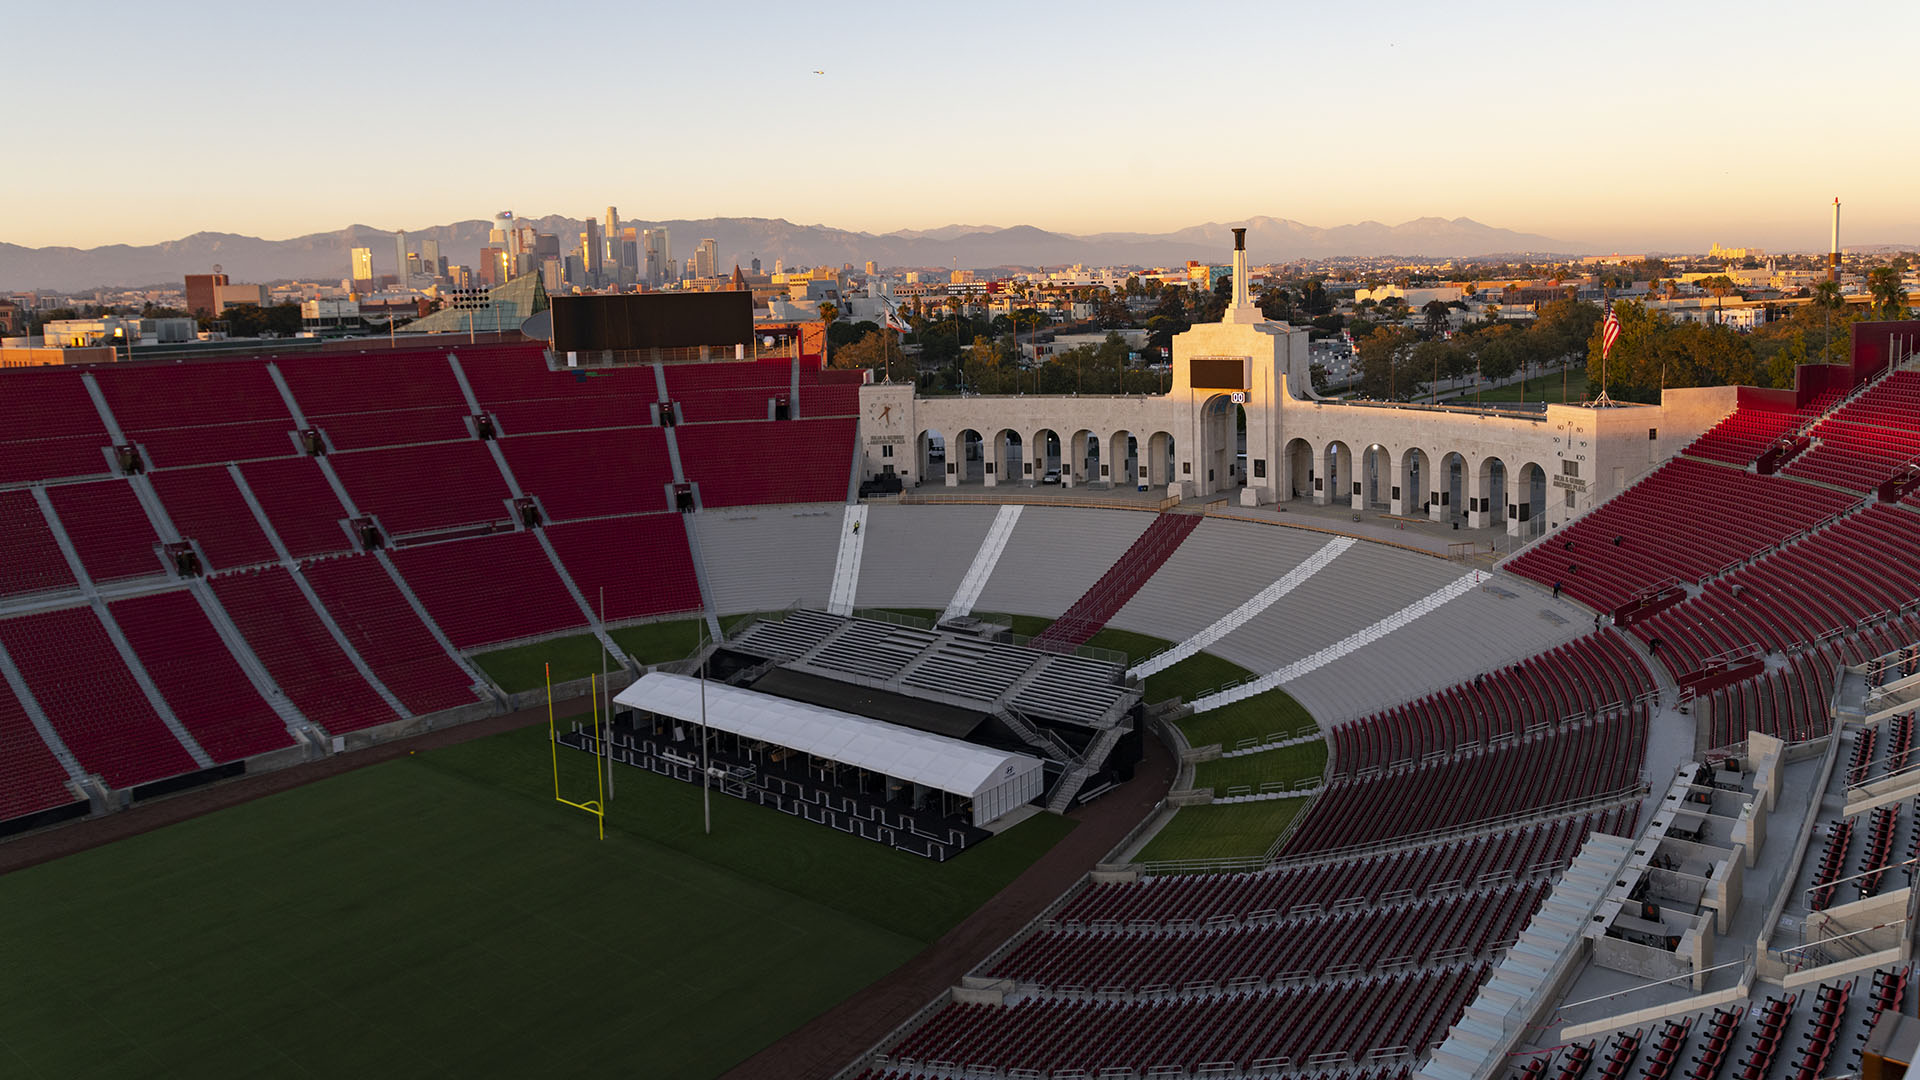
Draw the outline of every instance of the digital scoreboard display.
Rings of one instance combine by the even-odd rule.
[[[1195,357],[1190,360],[1191,387],[1198,389],[1229,390],[1250,390],[1248,374],[1249,361],[1242,357]]]
[[[554,347],[557,351],[634,350],[747,345],[753,341],[753,298],[750,292],[728,291],[707,293],[651,293],[552,297]]]

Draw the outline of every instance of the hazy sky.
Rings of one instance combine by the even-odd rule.
[[[18,135],[0,186],[9,215],[0,240],[32,246],[155,242],[206,229],[280,238],[355,224],[414,229],[497,212],[595,214],[611,203],[638,220],[758,215],[876,232],[954,223],[1027,224],[1068,232],[1153,231],[1264,214],[1319,225],[1449,216],[1622,250],[1736,244],[1825,250],[1831,198],[1845,200],[1844,236],[1856,242],[1920,240],[1920,143],[1912,117],[1915,70],[1902,49],[1920,36],[1920,2],[1523,4],[1353,3],[829,4],[529,2],[267,4],[28,4],[7,14],[1,80]]]

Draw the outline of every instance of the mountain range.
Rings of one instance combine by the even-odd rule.
[[[733,218],[622,222],[645,228],[669,228],[674,256],[684,261],[706,237],[717,241],[722,272],[758,256],[769,270],[777,259],[789,267],[874,262],[884,266],[941,267],[1176,265],[1188,260],[1225,262],[1231,247],[1230,223],[1206,223],[1166,233],[1111,232],[1077,236],[1021,224],[1009,227],[958,225],[876,234],[763,218]],[[0,289],[82,290],[95,287],[179,284],[184,274],[208,272],[217,264],[235,281],[338,280],[348,273],[351,248],[370,247],[376,274],[394,272],[394,232],[354,224],[341,230],[278,240],[206,231],[159,244],[31,248],[0,242]],[[1256,264],[1345,256],[1470,257],[1506,254],[1573,255],[1595,250],[1592,245],[1489,226],[1467,218],[1424,217],[1392,226],[1372,221],[1326,228],[1265,216],[1247,219],[1249,256]],[[475,265],[492,224],[484,219],[407,231],[410,249],[435,239],[450,262]],[[561,236],[563,249],[574,249],[585,222],[560,215],[520,220]]]

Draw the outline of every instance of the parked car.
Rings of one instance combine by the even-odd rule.
[[[1061,475],[1059,469],[1049,469],[1044,472],[1041,482],[1044,484],[1059,484],[1061,481]]]

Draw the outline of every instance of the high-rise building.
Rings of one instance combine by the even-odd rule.
[[[617,207],[607,206],[605,214],[604,233],[603,237],[605,273],[610,280],[618,280],[624,266],[620,246],[621,235]]]
[[[586,230],[580,234],[582,260],[589,283],[597,285],[602,277],[603,255],[599,226],[597,222],[590,218],[586,222]]]
[[[217,313],[217,289],[229,283],[228,276],[216,269],[215,273],[185,276],[185,292],[188,313],[195,315],[212,315]]]
[[[717,241],[711,238],[702,239],[696,253],[693,277],[704,278],[716,276],[718,270]]]
[[[648,283],[654,285],[662,284],[674,276],[674,262],[671,251],[670,230],[662,228],[643,230],[642,243],[645,254],[645,272]]]
[[[352,279],[356,282],[371,282],[373,278],[371,249],[366,247],[355,247],[351,251]]]
[[[506,278],[507,262],[507,252],[501,247],[489,246],[481,249],[477,275],[481,284],[489,287],[505,283]]]
[[[396,268],[396,274],[402,287],[410,284],[407,235],[403,229],[395,232]]]
[[[444,276],[445,271],[441,258],[439,241],[432,239],[422,240],[420,256],[424,272],[428,275],[437,278]]]
[[[869,276],[876,274],[876,263],[872,260],[867,260],[864,264],[864,273]]]

